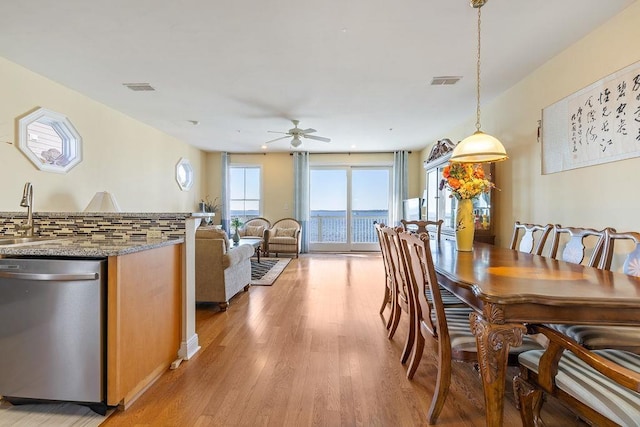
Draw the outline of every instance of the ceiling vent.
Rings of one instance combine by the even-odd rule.
[[[148,83],[123,83],[123,85],[130,89],[134,91],[155,91],[155,89]]]
[[[460,76],[438,76],[433,78],[431,82],[431,85],[452,85],[457,83],[462,77]]]

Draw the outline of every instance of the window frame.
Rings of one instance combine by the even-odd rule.
[[[229,212],[230,218],[239,217],[244,222],[249,219],[262,216],[263,208],[263,187],[264,189],[263,170],[262,165],[252,164],[234,163],[229,165]],[[257,169],[258,171],[259,186],[258,199],[246,198],[246,169]],[[231,189],[233,184],[232,179],[232,175],[231,173],[233,169],[244,169],[244,174],[243,172],[245,187],[243,190],[244,198],[238,199],[233,198]],[[232,212],[231,206],[233,202],[240,202],[244,202],[245,206],[244,215],[233,215]],[[254,202],[258,201],[258,211],[257,215],[246,216],[246,202]]]

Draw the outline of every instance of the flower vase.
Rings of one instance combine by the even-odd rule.
[[[475,228],[473,212],[473,203],[471,199],[459,199],[456,210],[456,247],[458,251],[472,251]]]
[[[232,237],[232,239],[235,245],[237,245],[239,243],[240,237],[238,233],[238,229],[236,228],[234,233]]]

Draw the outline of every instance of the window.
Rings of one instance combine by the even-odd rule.
[[[383,166],[315,166],[310,169],[310,220],[308,226],[310,249],[314,251],[340,251],[379,250],[379,245],[373,224],[376,222],[389,224],[390,184],[391,168]]]
[[[243,222],[251,218],[261,216],[261,168],[258,166],[231,166],[229,170],[229,180],[230,208],[229,213],[231,218],[240,218]]]

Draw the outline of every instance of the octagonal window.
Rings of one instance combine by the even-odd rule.
[[[39,170],[52,172],[65,173],[82,161],[82,140],[79,134],[67,117],[61,114],[42,108],[40,108],[19,120],[19,148]]]
[[[194,172],[189,160],[182,157],[177,164],[175,173],[177,182],[182,191],[188,191],[192,187],[194,178]]]

